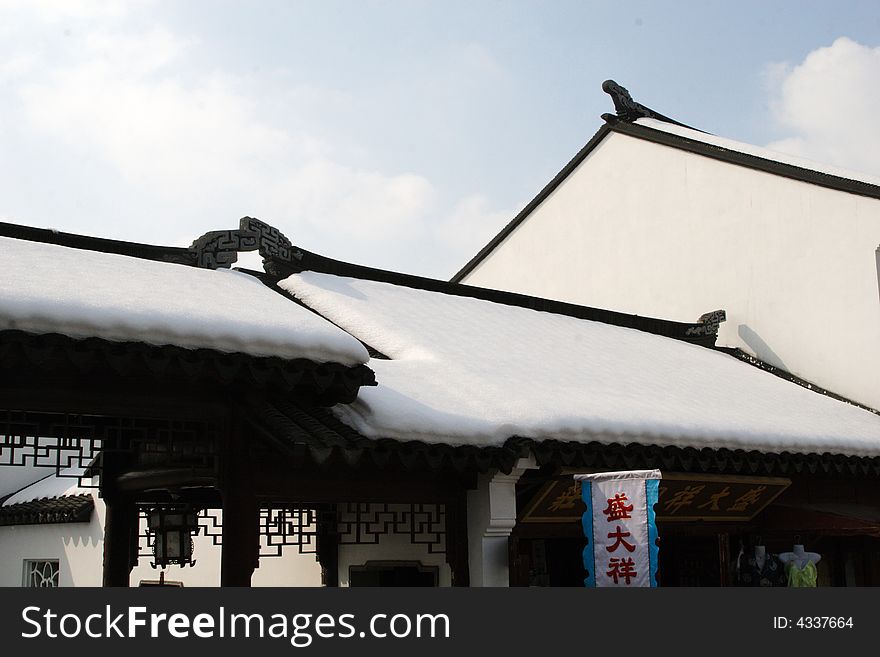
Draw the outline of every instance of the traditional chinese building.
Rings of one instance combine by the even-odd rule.
[[[581,585],[579,495],[572,474],[612,470],[659,469],[664,473],[656,511],[660,528],[660,577],[662,585],[727,583],[739,539],[785,545],[798,535],[812,548],[837,557],[827,560],[826,584],[876,582],[880,415],[809,389],[714,347],[721,314],[709,313],[697,324],[661,320],[336,262],[296,247],[275,229],[246,217],[238,229],[207,233],[187,250],[125,243],[0,224],[5,283],[0,290],[0,365],[3,369],[0,464],[50,467],[51,479],[6,497],[0,512],[0,571],[29,575],[36,581],[91,583],[62,572],[64,546],[42,545],[32,558],[25,555],[39,537],[100,520],[101,581],[110,586],[145,582],[149,562],[168,565],[168,580],[199,576],[224,585],[292,582],[263,575],[297,568],[299,584]],[[241,250],[261,253],[264,271],[226,271]],[[55,475],[73,477],[65,487]]]

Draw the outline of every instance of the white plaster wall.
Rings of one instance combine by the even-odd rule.
[[[464,279],[466,283],[547,297],[575,303],[682,321],[695,321],[702,313],[723,307],[729,315],[719,334],[719,344],[737,346],[830,390],[878,408],[880,404],[880,298],[877,249],[880,244],[880,201],[767,174],[615,133],[608,136],[550,196],[501,245]]]
[[[102,581],[102,540],[103,534],[101,523],[94,521],[90,523],[73,523],[53,525],[5,526],[0,528],[0,587],[21,587],[23,583],[23,573],[24,559],[57,559],[59,563],[59,585],[64,587],[77,586],[100,586]]]

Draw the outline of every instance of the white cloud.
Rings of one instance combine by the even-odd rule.
[[[290,171],[275,186],[273,203],[286,214],[301,218],[315,231],[334,231],[340,236],[362,245],[383,240],[417,240],[424,231],[424,220],[436,207],[437,193],[432,184],[423,177],[412,173],[388,174],[358,169],[323,158],[318,158]]]
[[[844,37],[836,40],[832,45],[814,50],[799,65],[774,64],[764,74],[771,92],[771,106],[774,117],[782,131],[790,135],[768,145],[770,148],[815,160],[873,174],[880,174],[880,151],[875,147],[880,141],[880,84],[880,48],[871,48]]]
[[[472,194],[460,200],[442,222],[437,223],[436,232],[438,240],[452,251],[466,253],[472,258],[497,232],[513,218],[514,213],[510,211],[500,211],[491,207],[489,200],[480,194]]]
[[[136,25],[118,19],[125,9],[103,3],[81,2],[70,6],[48,3],[46,20],[90,17],[87,26],[46,45],[26,38],[0,46],[0,79],[5,82],[8,102],[0,110],[0,119],[14,128],[17,138],[0,135],[0,170],[14,171],[57,198],[55,216],[38,216],[26,200],[11,206],[0,181],[0,211],[34,225],[60,222],[59,229],[136,240],[186,244],[204,230],[235,226],[240,215],[256,215],[278,227],[305,248],[374,265],[436,275],[452,273],[509,217],[492,210],[484,196],[447,199],[428,178],[416,171],[382,171],[365,164],[370,155],[349,137],[334,137],[332,127],[315,125],[315,104],[353,105],[348,91],[308,87],[283,87],[268,72],[263,79],[244,78],[223,70],[199,70],[193,63],[200,44],[154,21]],[[495,72],[492,56],[475,45],[462,50],[472,65]],[[57,166],[50,174],[38,158],[49,153]],[[26,11],[26,4],[0,1],[0,9]],[[306,112],[289,99],[299,97],[312,100]]]
[[[251,163],[277,157],[285,149],[293,146],[289,134],[258,121],[254,103],[235,92],[234,81],[213,74],[191,85],[173,75],[154,78],[120,75],[115,67],[100,61],[89,61],[80,65],[55,71],[44,82],[24,85],[21,89],[23,111],[30,127],[69,145],[106,159],[129,181],[144,184],[173,196],[202,185],[253,184]]]
[[[55,22],[72,19],[116,18],[124,16],[133,10],[151,4],[155,0],[0,0],[0,12],[28,14],[47,22]]]
[[[17,54],[9,57],[3,61],[0,61],[0,80],[13,81],[24,79],[33,69],[35,65],[35,61],[34,57],[26,54]]]

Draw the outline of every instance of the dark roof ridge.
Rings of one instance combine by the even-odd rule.
[[[731,347],[715,346],[716,350],[726,353],[761,370],[772,374],[787,381],[794,383],[813,392],[856,407],[880,416],[879,410],[838,394],[801,377],[750,354],[739,347]]]
[[[53,244],[77,249],[108,253],[172,263],[194,265],[195,257],[187,248],[153,245],[109,239],[64,232],[47,228],[39,228],[4,222],[0,222],[0,236],[29,241]]]
[[[468,262],[457,272],[451,277],[450,281],[458,283],[468,274],[472,271],[532,213],[583,161],[612,130],[609,125],[603,124],[589,140],[572,158],[525,207]]]
[[[295,265],[274,263],[281,270],[275,273],[281,278],[304,271],[311,271],[339,276],[370,280],[450,295],[474,298],[510,306],[515,306],[644,331],[709,347],[714,346],[717,335],[718,325],[714,317],[691,323],[654,318],[580,305],[518,293],[481,287],[374,268],[340,261],[299,249],[300,256]]]
[[[626,120],[610,114],[603,114],[602,117],[611,131],[657,143],[729,163],[799,181],[870,198],[880,199],[880,186],[859,180],[844,177],[804,167],[754,155],[712,144]]]
[[[4,504],[6,500],[16,495],[33,486],[54,476],[58,476],[58,472],[54,470],[36,480],[26,484],[18,489],[0,497],[0,507]]]

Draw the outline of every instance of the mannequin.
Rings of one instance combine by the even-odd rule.
[[[755,545],[754,550],[754,556],[756,564],[759,570],[763,569],[766,562],[766,550],[765,546],[761,545]]]
[[[796,538],[791,552],[780,553],[779,559],[784,565],[789,587],[817,587],[817,569],[816,564],[822,559],[820,554],[806,551],[804,545],[800,543],[800,536]]]
[[[751,555],[742,550],[738,556],[736,568],[738,584],[742,586],[757,586],[768,587],[785,585],[785,576],[783,564],[772,554],[767,553],[765,546],[761,544],[761,539],[757,538]]]

